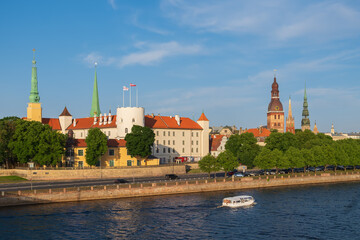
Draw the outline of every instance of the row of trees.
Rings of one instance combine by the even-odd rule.
[[[298,129],[295,134],[289,133],[281,133],[274,131],[266,138],[264,147],[260,147],[257,142],[252,133],[244,133],[240,135],[231,135],[225,146],[225,151],[216,158],[209,155],[205,157],[198,163],[201,170],[208,173],[220,170],[229,171],[237,167],[241,164],[246,165],[250,168],[257,166],[262,169],[270,169],[274,168],[279,169],[315,167],[322,166],[326,167],[330,165],[336,166],[341,165],[346,166],[350,165],[353,166],[360,165],[360,140],[348,139],[334,141],[331,137],[321,133],[315,134],[309,130],[302,131]]]
[[[68,140],[68,136],[54,130],[48,125],[33,121],[27,121],[14,117],[7,117],[0,120],[0,164],[6,166],[6,168],[14,168],[18,163],[25,164],[29,162],[33,162],[38,165],[54,166],[60,163],[65,152],[66,145]],[[132,132],[126,136],[125,140],[127,141],[126,145],[128,149],[128,153],[133,157],[139,158],[145,158],[151,154],[151,150],[155,137],[153,131],[149,128],[134,125],[132,129]],[[99,128],[93,128],[88,131],[88,134],[85,140],[87,147],[85,157],[87,164],[91,166],[98,165],[100,158],[108,151],[107,141],[107,137]]]

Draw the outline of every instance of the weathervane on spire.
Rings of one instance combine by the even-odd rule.
[[[99,64],[97,62],[94,63],[95,67]]]
[[[35,57],[35,47],[33,50],[33,59],[32,63],[35,64],[36,64]]]

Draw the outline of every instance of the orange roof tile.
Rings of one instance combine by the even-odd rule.
[[[110,147],[126,147],[126,141],[123,139],[118,140],[116,139],[109,139],[107,142],[107,146]],[[85,139],[74,139],[74,143],[76,147],[86,147],[87,145],[85,141]]]
[[[58,118],[42,118],[42,123],[45,124],[49,125],[53,130],[61,130],[61,128],[60,123]]]
[[[202,130],[202,127],[197,123],[189,118],[181,117],[180,120],[180,125],[178,125],[175,119],[175,117],[163,116],[154,116],[146,115],[145,118],[145,126],[155,129],[187,129]]]
[[[209,121],[205,115],[203,112],[198,120],[199,121]]]
[[[211,135],[210,143],[211,151],[217,151],[217,150],[220,145],[222,140],[225,135]]]
[[[266,128],[262,128],[261,130],[261,134],[260,131],[260,129],[258,128],[251,128],[253,129],[249,129],[246,131],[244,132],[248,132],[253,133],[255,138],[260,137],[268,137],[270,135],[271,131]]]
[[[73,129],[71,130],[81,129],[100,128],[116,128],[116,115],[112,116],[111,117],[111,123],[99,125],[99,118],[97,118],[97,122],[94,126],[94,118],[92,117],[84,118],[74,119],[72,123],[67,129],[68,130]],[[75,121],[76,121],[76,125],[75,127],[73,123]]]

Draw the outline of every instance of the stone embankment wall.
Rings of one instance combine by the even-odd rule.
[[[157,166],[122,168],[91,169],[78,169],[56,170],[44,169],[36,170],[14,169],[0,169],[0,176],[13,176],[11,175],[19,176],[25,178],[29,180],[63,180],[84,179],[107,178],[121,178],[142,177],[146,177],[163,176],[166,174],[186,174],[186,169],[185,165],[177,165],[171,166]]]
[[[341,182],[360,181],[360,173],[346,173],[331,175],[328,173],[315,176],[306,175],[302,176],[275,177],[271,176],[266,179],[258,178],[252,178],[248,177],[239,179],[227,179],[220,181],[215,179],[205,180],[183,181],[160,183],[153,183],[148,186],[141,184],[134,185],[128,184],[115,185],[111,186],[94,187],[90,187],[86,190],[76,189],[57,189],[57,191],[50,189],[42,192],[34,190],[30,191],[13,193],[1,192],[0,197],[0,206],[22,205],[31,204],[66,202],[105,199],[118,198],[139,197],[159,195],[178,194],[203,192],[216,191],[245,189],[301,185],[310,184],[332,183]]]

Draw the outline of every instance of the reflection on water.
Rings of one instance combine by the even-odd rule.
[[[358,238],[360,231],[357,223],[360,212],[358,201],[360,196],[359,183],[320,185],[314,186],[278,188],[206,193],[139,198],[42,205],[2,208],[0,212],[0,229],[3,239],[131,239],[222,239],[226,238],[261,239],[265,238],[272,239],[341,239]],[[249,208],[219,208],[223,198],[237,195],[252,195],[255,199],[257,204]]]

